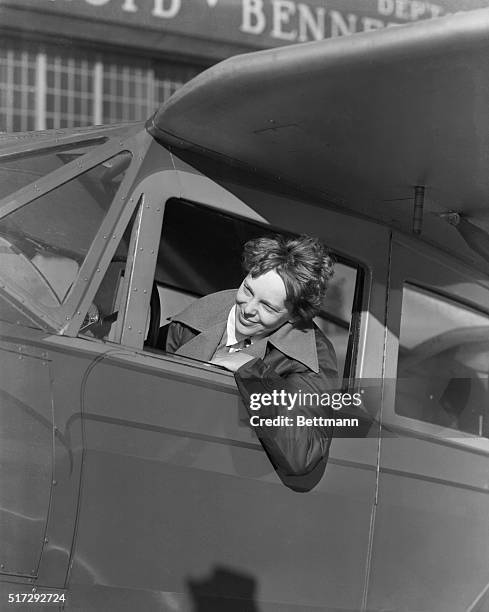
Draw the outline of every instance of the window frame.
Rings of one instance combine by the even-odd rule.
[[[442,253],[421,242],[412,241],[401,235],[394,235],[392,243],[387,320],[387,338],[385,354],[385,378],[382,420],[387,430],[386,435],[398,433],[445,445],[481,452],[485,454],[489,452],[489,439],[466,432],[401,415],[395,412],[400,329],[401,325],[403,288],[407,285],[411,285],[434,296],[438,296],[461,308],[468,309],[489,317],[489,309],[484,308],[483,303],[489,304],[489,278],[481,272],[478,279],[476,270],[470,268],[447,253]]]
[[[7,299],[25,312],[43,327],[64,335],[72,336],[76,335],[98,286],[94,276],[103,275],[119,243],[117,240],[107,241],[104,236],[121,236],[137,203],[130,192],[133,185],[151,138],[143,129],[142,131],[125,139],[110,138],[104,144],[29,184],[0,200],[0,219],[31,203],[35,206],[35,200],[47,194],[122,152],[127,151],[132,154],[132,159],[128,167],[103,221],[78,272],[78,276],[61,305],[54,307],[44,306],[34,301],[26,294],[14,291],[6,285],[0,289]],[[24,146],[11,146],[0,158],[0,162],[15,157],[47,152],[67,145],[79,146],[108,138],[103,132],[86,137],[82,134],[70,135],[63,138],[53,132],[51,139],[45,141],[30,143]]]
[[[356,270],[356,280],[348,335],[348,339],[343,377],[343,390],[351,389],[356,383],[355,375],[358,362],[360,339],[360,332],[362,313],[362,307],[365,303],[366,299],[364,288],[367,271],[364,264],[329,248],[335,261],[348,266]],[[164,231],[164,215],[167,203],[174,200],[193,205],[236,220],[262,228],[267,232],[273,232],[292,237],[300,235],[291,231],[265,221],[260,221],[255,217],[247,216],[218,205],[194,200],[187,197],[169,196],[162,203],[162,222],[158,242],[159,246],[161,236]],[[155,351],[142,346],[142,350],[151,354],[166,357],[173,355],[162,351]],[[156,258],[153,270],[153,280],[155,276]],[[195,365],[195,360],[189,359],[189,362]],[[217,366],[211,366],[218,370],[221,370]],[[141,325],[140,322],[138,334],[140,333]],[[146,280],[146,290],[148,290],[148,284]],[[150,315],[148,310],[146,321]],[[204,367],[210,367],[205,363]]]

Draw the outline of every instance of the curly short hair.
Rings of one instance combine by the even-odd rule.
[[[327,288],[328,282],[333,275],[334,262],[328,251],[318,238],[305,235],[297,237],[286,237],[278,235],[271,237],[262,237],[248,241],[244,246],[243,263],[246,272],[254,278],[272,270],[276,271],[283,281],[285,286],[287,299],[291,309],[293,317],[303,322],[309,322],[319,311]]]

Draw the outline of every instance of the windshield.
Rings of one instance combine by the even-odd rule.
[[[38,303],[52,307],[62,304],[77,276],[81,265],[103,221],[131,159],[131,153],[124,151],[83,173],[0,219],[0,248],[1,256],[0,276],[9,287],[28,295]],[[76,159],[76,152],[57,153],[61,164]]]
[[[30,153],[24,153],[11,156],[0,163],[0,200],[24,187],[38,180],[77,158],[95,149],[103,143],[103,138],[95,142],[90,141],[56,147]]]

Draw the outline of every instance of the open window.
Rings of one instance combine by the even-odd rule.
[[[290,234],[281,230],[230,214],[219,212],[212,208],[172,198],[166,204],[155,275],[160,303],[160,325],[165,325],[174,316],[195,300],[205,295],[218,291],[238,287],[243,279],[243,270],[241,262],[243,246],[248,240],[267,235]],[[317,324],[334,345],[338,359],[339,373],[348,379],[353,367],[355,314],[359,307],[361,276],[361,271],[356,265],[333,254],[336,259],[335,274],[331,282],[321,311],[316,319]]]

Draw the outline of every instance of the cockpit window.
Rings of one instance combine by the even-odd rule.
[[[81,265],[103,221],[132,157],[129,152],[124,151],[83,173],[0,219],[0,247],[2,254],[1,276],[6,285],[25,294],[45,306],[54,307],[60,305],[66,297],[77,276]]]
[[[396,414],[475,435],[489,437],[489,420],[488,415],[489,395],[488,381],[489,373],[489,316],[444,297],[406,283],[403,293],[396,396]]]
[[[172,316],[181,311],[197,298],[217,291],[238,287],[243,279],[242,254],[244,243],[254,238],[285,233],[253,221],[247,220],[189,202],[173,199],[166,203],[162,232],[157,261],[155,281],[158,287],[161,306],[161,325],[166,325]],[[347,379],[352,371],[354,356],[348,361],[347,356],[353,335],[351,334],[355,292],[361,293],[362,274],[358,266],[344,260],[333,254],[336,260],[334,275],[330,282],[322,308],[315,322],[332,342],[336,351],[339,372]]]
[[[0,200],[11,194],[45,176],[77,158],[91,151],[104,142],[103,138],[95,143],[91,141],[55,147],[32,153],[25,153],[14,155],[0,162]]]

